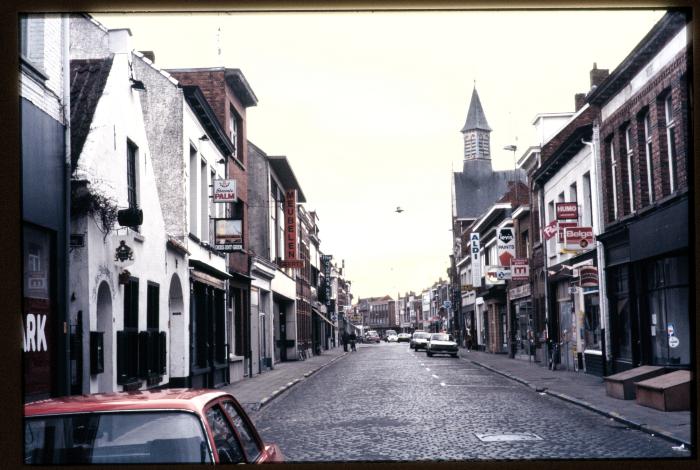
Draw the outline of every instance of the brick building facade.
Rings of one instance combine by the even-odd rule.
[[[609,306],[609,366],[613,372],[645,364],[687,368],[691,363],[691,340],[692,326],[689,307],[689,223],[689,192],[688,171],[691,152],[690,144],[689,109],[690,95],[688,75],[690,33],[687,25],[689,19],[683,12],[671,11],[662,18],[613,72],[609,78],[588,97],[589,103],[600,107],[599,126],[599,145],[603,171],[604,232],[599,237],[605,248],[605,271]]]

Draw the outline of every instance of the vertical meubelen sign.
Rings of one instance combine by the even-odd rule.
[[[297,237],[296,214],[296,190],[286,190],[285,205],[285,260],[289,261],[297,259]]]

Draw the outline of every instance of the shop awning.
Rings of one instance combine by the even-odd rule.
[[[323,320],[329,324],[330,325],[335,327],[336,325],[332,322],[325,316],[319,312],[316,308],[312,308],[312,312],[317,315]]]

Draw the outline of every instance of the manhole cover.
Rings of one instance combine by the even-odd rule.
[[[542,438],[532,433],[475,433],[476,437],[483,442],[501,442],[524,441],[535,441],[542,440]]]

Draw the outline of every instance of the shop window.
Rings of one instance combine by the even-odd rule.
[[[653,364],[662,365],[690,365],[690,324],[688,294],[688,261],[686,256],[676,256],[658,259],[646,263],[642,271],[646,278],[648,317],[650,328],[650,336],[651,355]]]
[[[611,346],[614,358],[623,361],[633,363],[632,335],[632,327],[630,301],[629,294],[629,274],[627,265],[607,269],[607,279],[611,329]]]
[[[601,350],[601,333],[600,318],[599,297],[598,292],[584,292],[584,330],[585,348],[588,349]]]

